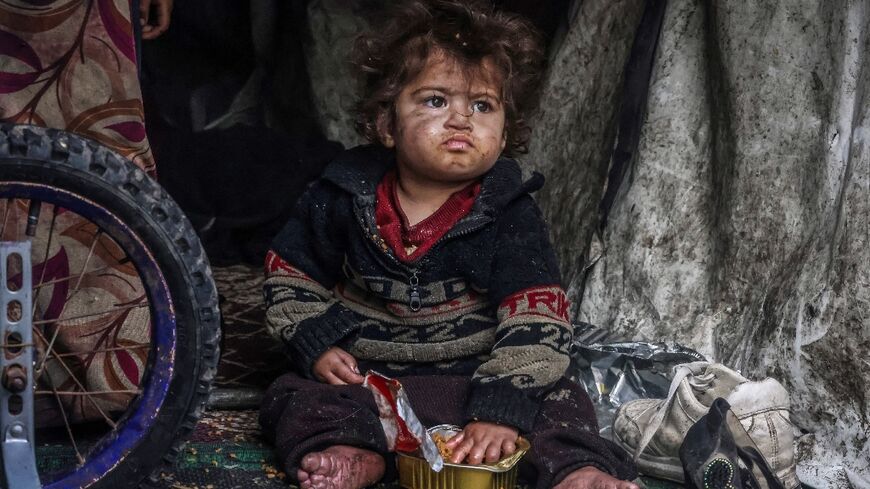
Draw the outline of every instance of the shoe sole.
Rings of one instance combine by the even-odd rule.
[[[636,460],[637,469],[641,474],[668,480],[680,483],[684,483],[684,473],[681,461],[678,457],[668,457],[654,456],[643,453]],[[618,434],[614,432],[613,437],[615,443],[625,450],[629,455],[633,456],[634,448],[630,446],[621,439]]]

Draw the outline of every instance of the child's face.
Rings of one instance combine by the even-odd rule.
[[[505,146],[505,114],[500,95],[497,75],[487,76],[494,72],[490,63],[485,61],[479,70],[474,70],[468,75],[456,61],[437,52],[431,55],[421,73],[403,88],[395,102],[395,118],[393,130],[388,131],[384,122],[381,128],[382,142],[389,147],[395,146],[400,176],[414,178],[420,183],[449,184],[473,181],[491,168]]]

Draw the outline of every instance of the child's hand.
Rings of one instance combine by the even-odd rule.
[[[313,372],[318,381],[333,385],[361,384],[365,379],[360,375],[356,361],[352,355],[338,347],[331,347],[316,360],[313,367]]]
[[[462,432],[456,435],[447,442],[446,446],[454,452],[450,462],[455,463],[461,463],[465,460],[469,464],[476,465],[484,462],[493,464],[505,456],[513,454],[516,450],[516,441],[518,437],[518,430],[512,427],[488,422],[477,421],[467,424]]]

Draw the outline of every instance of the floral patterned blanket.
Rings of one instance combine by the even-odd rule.
[[[101,419],[115,410],[122,410],[138,388],[148,351],[150,320],[147,307],[136,307],[145,301],[143,287],[131,265],[116,257],[122,251],[91,223],[64,209],[53,210],[43,203],[39,232],[33,240],[34,320],[40,360],[38,364],[37,410],[56,410],[60,404],[71,421]],[[43,126],[66,130],[90,138],[122,154],[152,175],[156,167],[146,136],[129,0],[0,0],[0,117],[2,121]],[[2,202],[3,226],[1,240],[22,239],[20,230],[28,212],[22,201]],[[91,396],[80,395],[84,391],[99,393]]]

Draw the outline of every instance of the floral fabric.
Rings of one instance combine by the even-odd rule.
[[[151,321],[144,290],[134,267],[126,260],[120,247],[89,221],[73,213],[43,203],[37,235],[31,239],[34,292],[34,339],[38,347],[36,406],[39,421],[64,419],[55,412],[60,405],[71,422],[117,417],[139,388],[149,351]],[[146,134],[129,0],[3,0],[0,4],[0,121],[35,125],[61,129],[82,135],[114,150],[154,176],[155,165]],[[4,240],[23,240],[23,227],[28,213],[25,200],[0,203],[4,221],[0,237]],[[81,395],[84,390],[95,394]]]
[[[0,5],[0,120],[62,129],[91,138],[132,160],[143,169],[153,174],[155,165],[145,132],[143,108],[136,64],[136,56],[129,0],[4,0]]]

